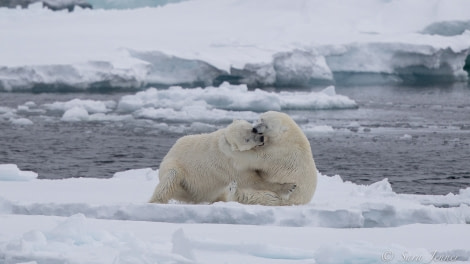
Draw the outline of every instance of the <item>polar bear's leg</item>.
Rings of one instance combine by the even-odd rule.
[[[173,195],[176,189],[179,186],[177,178],[177,171],[174,169],[170,169],[164,176],[156,187],[152,196],[150,200],[150,203],[168,203],[169,200],[173,198]]]

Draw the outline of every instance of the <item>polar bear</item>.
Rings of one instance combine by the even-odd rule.
[[[240,189],[236,182],[232,183],[228,190],[228,199],[249,204],[258,203],[272,205],[296,205],[309,203],[314,195],[317,183],[317,171],[309,142],[307,138],[300,128],[291,117],[284,113],[270,111],[260,115],[258,122],[253,126],[253,132],[264,136],[267,140],[266,145],[255,148],[251,152],[244,154],[235,152],[229,153],[238,163],[238,170],[255,170],[262,179],[269,182],[282,184],[287,183],[295,184],[296,188],[294,192],[284,199],[270,199],[264,202],[263,197],[255,199],[252,191],[247,191],[246,186]],[[269,196],[265,195],[264,198]]]
[[[239,192],[254,193],[251,200],[261,204],[271,204],[273,200],[287,199],[296,187],[295,184],[284,182],[280,184],[263,180],[255,169],[245,169],[245,164],[240,164],[236,157],[253,154],[255,149],[264,145],[266,137],[259,133],[253,133],[253,126],[245,120],[236,120],[227,127],[211,133],[205,134],[184,136],[178,140],[163,159],[159,169],[159,183],[156,187],[150,201],[154,203],[167,203],[171,199],[191,203],[210,203],[221,201],[235,200],[231,195],[235,190]],[[233,182],[236,182],[237,188],[234,188]]]

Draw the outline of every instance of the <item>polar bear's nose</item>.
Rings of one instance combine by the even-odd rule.
[[[262,134],[266,131],[267,127],[265,124],[261,123],[260,123],[256,125],[252,128],[252,133],[261,134]]]
[[[264,136],[261,136],[260,138],[260,142],[264,142]]]

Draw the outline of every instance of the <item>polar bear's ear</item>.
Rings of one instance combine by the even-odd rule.
[[[230,143],[231,149],[233,151],[239,151],[238,147],[234,144],[232,143]]]
[[[228,139],[225,133],[224,134],[223,138],[225,139],[226,145],[227,143],[230,147],[232,151],[238,151],[238,148],[236,144],[235,144],[229,140]]]

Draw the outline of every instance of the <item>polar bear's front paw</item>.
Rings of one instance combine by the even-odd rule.
[[[231,182],[230,182],[228,186],[229,193],[234,194],[236,193],[238,186],[236,181],[235,180]]]
[[[281,184],[281,188],[279,192],[278,193],[282,198],[287,200],[294,191],[296,189],[297,185],[293,183],[283,183],[285,184]]]
[[[235,180],[231,182],[230,182],[226,189],[226,200],[229,201],[237,201],[236,197],[238,186],[237,182]]]

